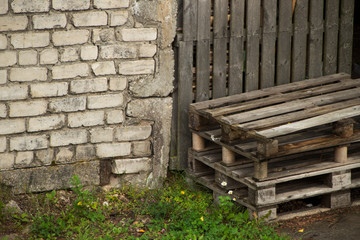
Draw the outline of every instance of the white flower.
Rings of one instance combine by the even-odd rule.
[[[103,206],[108,207],[109,205],[109,203],[105,201],[104,203],[103,201]]]
[[[232,195],[230,194],[233,194],[233,192],[234,191],[230,190],[229,189],[228,194]]]
[[[220,184],[223,186],[227,186],[227,182],[224,181]]]
[[[234,201],[236,201],[236,198],[231,199]]]

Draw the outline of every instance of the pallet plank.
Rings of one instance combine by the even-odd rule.
[[[198,30],[192,26],[196,26],[197,24],[197,1],[189,0],[183,0],[183,35],[184,41],[191,41],[196,40],[197,35],[196,31]]]

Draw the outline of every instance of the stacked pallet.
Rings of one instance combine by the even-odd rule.
[[[260,216],[266,214],[271,210],[270,218],[277,218],[277,206],[282,203],[321,195],[325,205],[331,208],[351,205],[351,189],[360,187],[360,152],[357,144],[360,140],[360,130],[357,123],[360,113],[360,79],[354,81],[345,73],[332,75],[226,97],[190,105],[189,122],[193,138],[193,145],[189,152],[189,172],[198,181],[213,190],[216,195],[224,195],[230,191],[235,200]]]

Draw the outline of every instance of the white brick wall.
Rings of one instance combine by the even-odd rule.
[[[151,171],[151,159],[147,158],[137,158],[135,159],[123,159],[115,160],[113,165],[112,168],[113,173],[118,174],[123,174],[128,173],[128,174],[141,172],[144,171]]]
[[[32,68],[28,67],[29,68],[12,68],[10,71],[10,81],[22,82],[35,81],[35,80],[42,81],[46,81],[47,79],[47,68],[31,67]]]
[[[144,140],[150,137],[152,131],[152,127],[150,126],[128,126],[124,127],[116,128],[115,135],[116,140],[121,141],[129,141],[140,140]]]
[[[11,66],[15,65],[17,62],[17,56],[15,51],[3,51],[5,52],[0,52],[0,67],[4,67]]]
[[[0,118],[5,118],[7,115],[7,108],[5,104],[0,104]]]
[[[65,14],[61,14],[53,13],[49,15],[34,15],[32,19],[33,19],[33,24],[35,29],[48,29],[59,28],[63,28],[66,26],[67,22],[66,16]]]
[[[0,154],[0,170],[8,170],[13,168],[15,160],[15,154],[13,153],[2,153],[4,154]]]
[[[50,111],[59,112],[74,112],[78,111],[85,110],[86,104],[86,97],[68,97],[66,98],[58,99],[50,101],[49,105],[49,109]]]
[[[89,75],[89,67],[87,64],[83,63],[75,63],[77,64],[66,65],[54,66],[52,69],[53,80],[54,79],[66,79],[78,77],[85,77]]]
[[[47,130],[53,130],[61,128],[65,125],[65,115],[61,115],[53,115],[41,117],[31,118],[29,120],[28,128],[28,132],[35,132]]]
[[[98,55],[98,50],[97,46],[87,45],[89,46],[82,46],[81,48],[81,52],[80,56],[82,60],[93,60],[97,59]]]
[[[103,125],[104,123],[104,111],[93,111],[89,112],[71,113],[68,115],[68,126],[71,127],[79,127],[83,126],[86,127],[90,126]]]
[[[95,26],[102,26],[107,25],[107,21],[108,17],[106,12],[101,11],[99,12],[83,13],[79,13],[73,14],[73,20],[74,24],[76,27]]]
[[[94,143],[111,142],[113,141],[113,135],[114,129],[112,128],[110,128],[106,127],[108,128],[94,128],[90,130],[90,134],[91,142]]]
[[[5,152],[6,151],[7,143],[6,137],[0,137],[0,152]]]
[[[15,34],[11,35],[11,43],[14,48],[30,48],[45,47],[49,45],[50,43],[50,34],[47,32],[41,32],[37,33],[23,33]]]
[[[110,61],[106,61],[108,62],[97,62],[91,65],[92,69],[92,70],[96,76],[105,75],[109,75],[116,74],[116,72],[114,62]]]
[[[88,99],[88,108],[91,109],[97,109],[106,108],[119,107],[123,105],[124,103],[124,99],[123,94],[106,94],[108,95],[103,95],[89,96]]]
[[[52,5],[54,9],[59,10],[64,10],[62,11],[69,10],[85,10],[90,8],[90,0],[52,0]]]
[[[68,91],[68,83],[66,82],[55,82],[53,83],[47,83],[35,84],[30,86],[30,93],[33,98],[46,97],[52,97],[63,96],[67,95]]]
[[[120,90],[121,91],[126,89],[127,87],[127,79],[123,77],[112,77],[111,79],[110,77],[109,88],[111,90],[116,91]]]
[[[55,46],[63,46],[70,45],[83,44],[87,42],[89,38],[90,34],[89,30],[70,30],[68,31],[61,31],[53,33],[52,38],[53,42]]]
[[[25,85],[13,85],[11,86],[0,86],[0,101],[3,100],[21,100],[27,98],[28,94],[28,87]]]
[[[111,110],[113,111],[108,111],[106,114],[106,122],[109,124],[115,124],[122,123],[124,120],[124,111],[122,110]]]
[[[129,7],[130,0],[94,0],[94,7],[97,8],[103,9],[120,8],[124,8]]]
[[[46,135],[39,135],[35,136],[26,136],[16,137],[10,138],[10,150],[23,151],[33,150],[38,149],[44,149],[48,147],[48,140]]]
[[[54,64],[58,62],[58,51],[55,49],[44,49],[40,54],[40,64]]]
[[[8,11],[8,0],[0,0],[0,14],[6,14]]]
[[[0,70],[0,85],[5,84],[7,81],[7,70]]]
[[[5,31],[11,31],[24,30],[26,29],[28,24],[28,20],[27,16],[0,16],[0,32]]]
[[[64,49],[63,49],[61,54],[60,57],[60,61],[63,62],[70,62],[77,61],[79,58],[78,49],[76,48],[66,48]]]
[[[6,35],[0,34],[0,50],[6,49],[8,45],[8,41]]]
[[[131,61],[123,62],[119,64],[119,73],[125,75],[131,75],[146,74],[150,74],[154,73],[155,69],[155,64],[154,60],[138,60],[136,61]]]
[[[127,22],[128,18],[128,14],[129,15],[127,11],[119,11],[117,12],[111,12],[110,15],[110,26],[119,26],[123,25]]]
[[[15,166],[16,168],[23,167],[29,167],[29,166],[32,162],[34,158],[34,153],[32,151],[28,151],[26,152],[18,152],[16,155],[15,162]]]
[[[127,59],[136,58],[137,54],[137,49],[135,45],[126,45],[118,44],[116,45],[111,45],[101,46],[100,49],[100,58],[105,59],[112,59],[116,58],[123,59]]]
[[[3,135],[12,134],[25,132],[25,119],[16,119],[10,120],[6,119],[4,120],[0,120],[0,135]]]
[[[155,28],[133,28],[131,29],[125,28],[120,30],[121,35],[123,40],[126,41],[152,41],[157,39],[157,29]]]
[[[56,132],[52,132],[50,135],[50,146],[56,147],[57,146],[64,146],[72,144],[82,144],[87,142],[87,131],[84,129],[68,129],[62,131]]]
[[[96,146],[96,152],[98,157],[102,158],[117,157],[126,156],[130,155],[131,151],[131,144],[129,143],[101,143]]]
[[[19,54],[19,61],[18,61],[20,65],[36,65],[37,63],[37,55],[38,57],[37,51],[33,50],[27,50],[23,51],[20,51]]]
[[[11,6],[12,10],[16,13],[33,12],[49,12],[50,0],[13,0],[11,4]]]
[[[106,78],[93,78],[95,79],[91,79],[77,80],[71,81],[70,88],[70,92],[78,94],[83,93],[98,92],[102,92],[106,91],[108,87],[107,80]]]
[[[12,117],[18,117],[33,116],[42,115],[46,113],[47,109],[47,104],[48,104],[46,100],[34,100],[30,101],[27,101],[13,102],[9,104],[10,111],[9,112],[9,116]]]

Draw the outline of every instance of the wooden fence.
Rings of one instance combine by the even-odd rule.
[[[192,103],[272,86],[340,72],[351,73],[352,46],[354,7],[354,0],[181,0],[182,14],[176,41],[177,65],[177,91],[175,96],[174,117],[173,146],[172,155],[176,156],[171,165],[172,169],[185,169],[187,161],[187,152],[191,142],[191,135],[188,128],[188,106]]]

